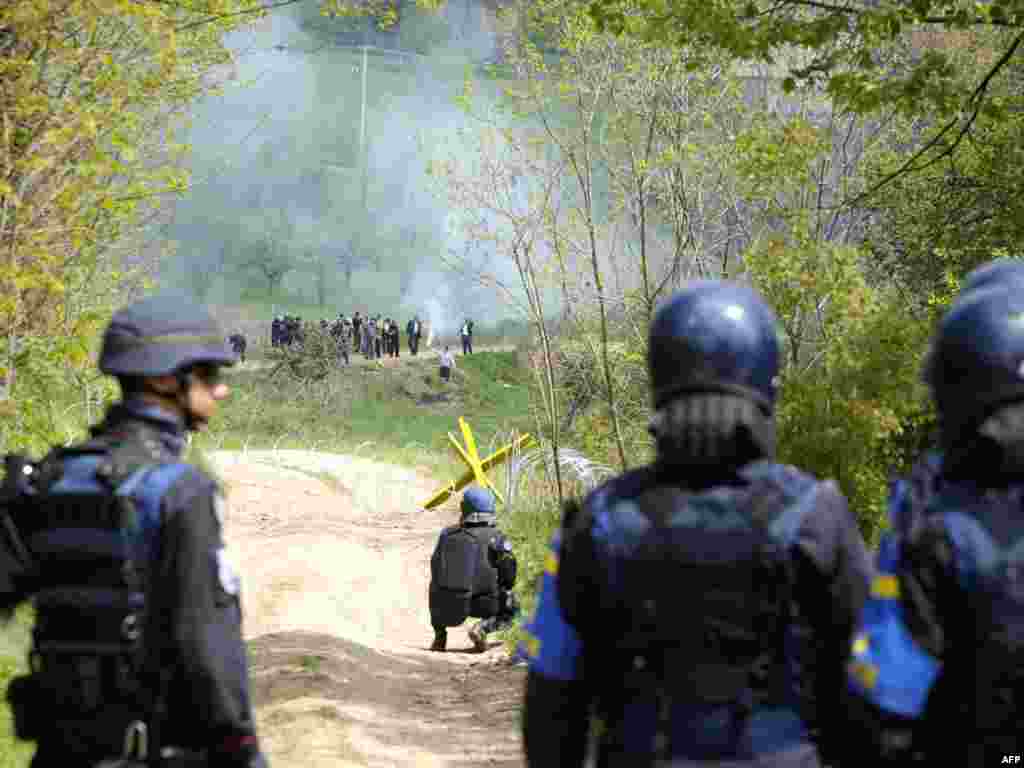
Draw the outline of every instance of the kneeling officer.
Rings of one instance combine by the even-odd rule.
[[[139,301],[116,313],[104,336],[98,367],[119,380],[123,395],[84,444],[54,449],[35,468],[18,457],[8,457],[3,511],[5,539],[0,555],[0,606],[8,611],[24,599],[33,598],[35,613],[29,675],[13,680],[8,691],[18,737],[38,743],[31,768],[91,766],[194,766],[264,768],[267,764],[258,746],[251,706],[237,576],[225,555],[221,526],[222,496],[213,478],[181,460],[187,432],[204,427],[229,389],[220,379],[220,368],[236,362],[222,332],[206,309],[181,298],[158,297]]]
[[[491,491],[475,485],[465,491],[462,499],[460,525],[443,529],[431,559],[431,580],[429,590],[429,601],[434,640],[430,650],[445,651],[447,642],[447,627],[460,626],[469,616],[483,619],[469,633],[478,653],[486,650],[486,635],[511,625],[519,613],[519,606],[512,591],[517,574],[517,562],[509,542],[496,526],[495,497]]]

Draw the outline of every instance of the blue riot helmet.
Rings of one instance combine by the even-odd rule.
[[[970,292],[984,288],[1007,284],[1009,282],[1018,282],[1024,284],[1024,259],[1007,257],[990,261],[974,269],[965,277],[959,294],[963,296]]]
[[[659,308],[652,320],[649,337],[648,363],[655,409],[659,409],[681,394],[717,392],[736,395],[754,401],[767,413],[771,413],[775,404],[779,363],[779,341],[776,316],[761,297],[750,288],[734,282],[701,279],[693,283]]]
[[[1000,406],[1024,399],[1024,292],[1012,284],[974,290],[957,300],[941,320],[926,360],[925,379],[929,386],[939,414],[943,438],[947,442],[975,429]]]
[[[163,295],[144,299],[133,303],[115,313],[104,335],[99,360],[99,368],[103,373],[118,377],[139,378],[179,373],[197,364],[233,365],[238,358],[226,340],[222,330],[207,308],[184,296]]]
[[[464,492],[460,506],[462,524],[493,524],[496,520],[496,500],[494,494],[490,490],[479,485],[472,485]]]

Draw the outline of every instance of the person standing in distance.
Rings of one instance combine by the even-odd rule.
[[[462,344],[463,355],[472,354],[472,341],[473,323],[467,317],[460,329],[460,336]]]
[[[450,351],[448,346],[445,346],[439,358],[439,376],[443,382],[450,382],[451,372],[455,367],[455,362],[454,357]]]
[[[241,632],[240,581],[225,552],[222,530],[223,497],[215,480],[182,460],[188,432],[204,428],[229,392],[220,370],[236,361],[210,311],[184,297],[154,297],[138,301],[115,313],[103,337],[99,370],[118,379],[123,395],[83,444],[52,450],[32,471],[30,488],[12,516],[32,565],[17,594],[3,596],[4,608],[31,597],[35,606],[31,674],[14,680],[8,690],[18,736],[38,744],[31,768],[73,768],[103,764],[267,768],[258,743],[249,692],[246,651]]]
[[[532,768],[583,766],[590,740],[599,768],[625,766],[815,768],[830,749],[842,749],[843,714],[839,706],[852,627],[866,595],[870,566],[867,550],[844,498],[832,482],[822,482],[795,468],[775,463],[775,408],[780,346],[775,316],[759,295],[739,283],[698,280],[661,306],[651,324],[648,361],[655,413],[650,428],[658,449],[654,463],[618,476],[566,508],[560,531],[554,537],[536,610],[524,648],[528,663],[523,725],[527,763]]]

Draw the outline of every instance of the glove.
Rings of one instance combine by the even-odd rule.
[[[241,736],[227,739],[209,751],[209,768],[269,768],[269,763],[261,751],[255,735]]]

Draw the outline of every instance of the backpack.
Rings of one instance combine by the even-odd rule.
[[[29,740],[57,739],[72,751],[86,755],[122,753],[127,730],[140,725],[152,714],[157,696],[153,649],[145,645],[146,599],[151,567],[159,551],[160,499],[190,465],[179,463],[144,464],[139,457],[126,457],[98,440],[77,447],[57,450],[38,465],[35,482],[7,505],[6,512],[29,562],[17,580],[19,597],[32,598],[36,614],[30,653],[30,675],[14,680],[8,690],[18,738]]]
[[[913,497],[904,481],[896,482],[889,502],[893,528],[882,540],[871,590],[854,637],[848,669],[848,688],[853,706],[866,716],[859,718],[868,732],[861,737],[874,742],[874,749],[883,757],[914,753],[944,665],[916,640],[908,625],[902,603],[901,560],[905,547],[927,531],[931,539],[947,542],[952,552],[952,577],[964,596],[965,615],[956,617],[957,626],[944,628],[961,638],[955,648],[969,648],[969,657],[955,656],[958,674],[968,688],[955,693],[970,721],[962,724],[973,732],[969,744],[1011,747],[1024,729],[1024,487],[985,491],[963,483],[936,487],[919,514],[906,500]]]

